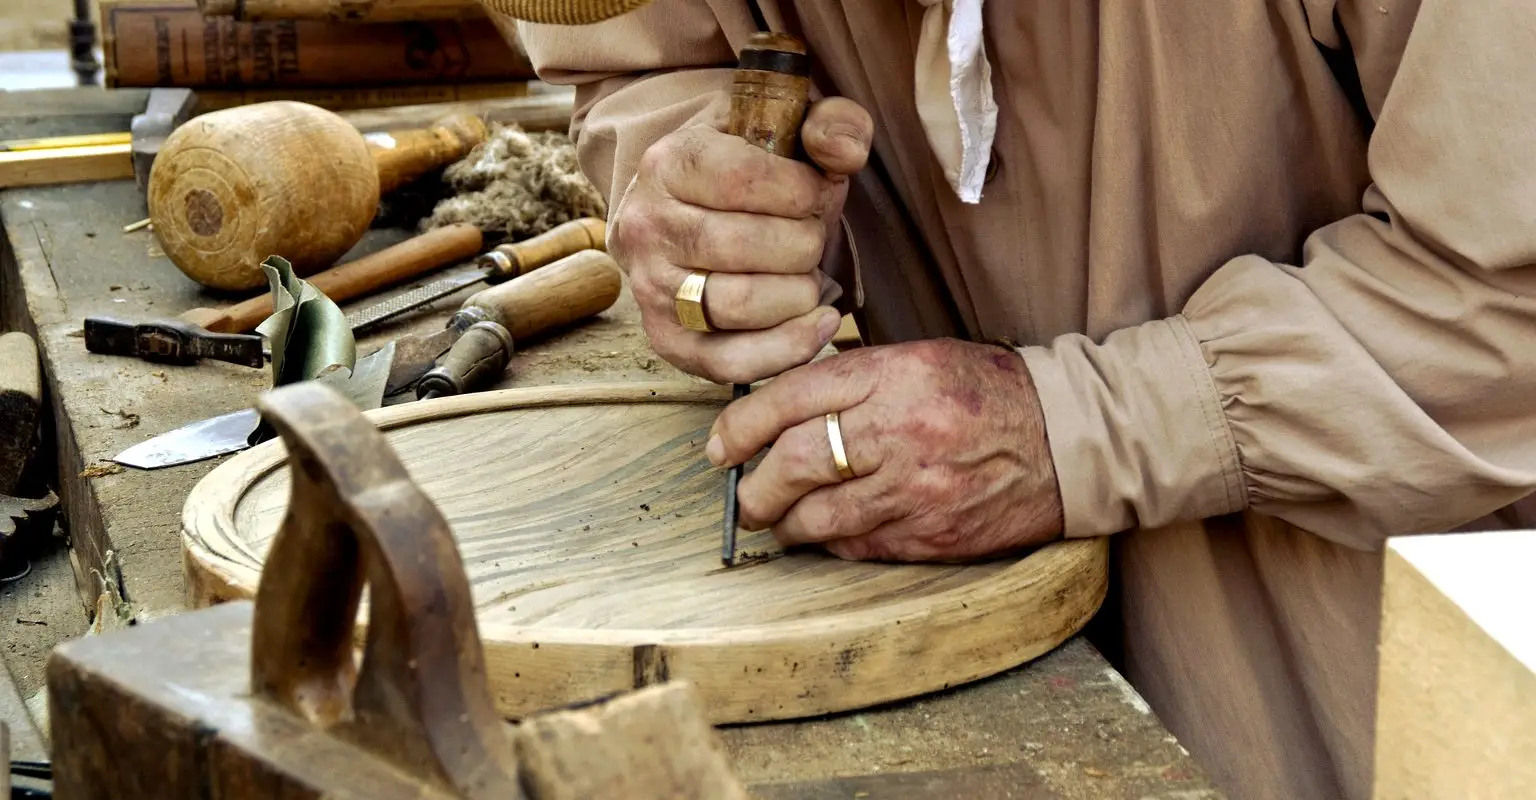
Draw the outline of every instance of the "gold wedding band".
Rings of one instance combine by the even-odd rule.
[[[844,481],[857,477],[855,473],[848,462],[840,428],[839,415],[836,411],[826,415],[826,423],[833,461],[838,473]]]
[[[698,332],[708,333],[714,331],[707,321],[703,304],[705,286],[709,273],[701,270],[695,270],[690,273],[679,288],[675,296],[675,307],[678,320],[685,328]]]

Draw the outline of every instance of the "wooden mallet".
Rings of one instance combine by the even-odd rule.
[[[380,195],[459,159],[487,137],[486,123],[471,114],[452,115],[427,129],[387,132],[364,136],[340,116],[312,105],[288,101],[274,101],[216,111],[190,120],[168,136],[152,168],[146,197],[155,232],[167,256],[187,276],[211,288],[234,291],[256,289],[268,281],[259,264],[272,254],[287,258],[301,277],[330,266],[358,242],[375,217]]]

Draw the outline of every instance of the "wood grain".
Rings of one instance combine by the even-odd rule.
[[[568,130],[574,108],[574,94],[570,92],[551,93],[460,102],[431,103],[339,112],[341,116],[358,129],[366,133],[386,130],[424,127],[451,114],[471,113],[488,122],[517,125],[528,132],[557,131],[563,133]]]
[[[766,532],[744,536],[741,549],[763,555],[729,571],[718,562],[721,475],[702,458],[705,434],[730,392],[699,382],[542,387],[452,397],[369,411],[401,457],[407,471],[448,518],[469,571],[493,694],[502,713],[515,717],[673,678],[694,682],[714,723],[805,717],[915,696],[991,675],[1048,652],[1083,626],[1102,602],[1106,586],[1106,542],[1097,539],[1053,544],[1026,557],[973,565],[891,565],[845,562],[819,552],[783,553]],[[222,464],[194,488],[184,510],[183,531],[188,584],[194,606],[250,596],[289,497],[283,449],[272,441]]]
[[[585,250],[597,250],[606,252],[606,223],[603,219],[587,217],[568,221],[530,239],[500,245],[480,260],[483,266],[497,270],[502,278],[512,278],[526,274],[567,256]]]
[[[497,322],[502,324],[515,342],[563,328],[601,312],[612,306],[622,290],[622,272],[612,257],[600,250],[583,250],[516,278],[480,291],[465,300],[464,307],[476,307],[492,312]]]
[[[381,193],[388,193],[435,169],[459,160],[487,138],[488,132],[485,122],[473,114],[459,113],[433,123],[428,128],[397,130],[368,134],[365,138],[378,170]]]
[[[1536,649],[1528,614],[1536,604],[1529,577],[1531,557],[1536,551],[1536,531],[1501,531],[1402,537],[1390,540],[1384,556],[1375,749],[1374,800],[1407,800],[1411,798],[1536,798]]]
[[[438,228],[379,251],[317,273],[308,278],[309,283],[337,303],[364,296],[421,275],[474,257],[483,246],[483,235],[475,225],[460,223]],[[272,298],[269,292],[222,309],[194,308],[179,316],[214,332],[243,333],[251,331],[272,313]]]
[[[288,259],[301,277],[330,266],[358,242],[375,215],[380,194],[377,168],[362,135],[337,115],[303,103],[276,101],[203,114],[178,128],[167,139],[152,169],[146,197],[156,236],[170,260],[190,278],[208,287],[231,291],[251,290],[268,283],[259,263],[274,254]]]
[[[124,179],[133,177],[130,144],[107,144],[64,148],[58,148],[0,153],[0,188],[36,186]]]
[[[151,173],[147,195],[155,232],[168,256],[187,277],[212,288],[234,291],[254,289],[268,282],[259,264],[273,254],[287,258],[301,277],[329,267],[357,243],[374,218],[380,194],[461,157],[486,137],[485,123],[471,114],[454,115],[425,130],[362,135],[339,115],[304,103],[276,101],[203,114],[169,135]]]

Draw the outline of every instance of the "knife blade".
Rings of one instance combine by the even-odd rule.
[[[260,414],[253,408],[247,408],[191,423],[130,447],[110,459],[114,462],[134,469],[151,470],[194,463],[247,449],[257,443],[250,440],[261,424]],[[394,342],[359,360],[349,375],[338,369],[314,380],[333,383],[364,410],[381,406],[390,366],[395,356]]]

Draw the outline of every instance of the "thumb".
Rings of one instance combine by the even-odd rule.
[[[808,112],[801,131],[801,142],[807,154],[820,168],[830,175],[852,175],[864,167],[872,145],[874,124],[870,114],[856,102],[847,98],[833,97],[824,99],[812,105]]]

